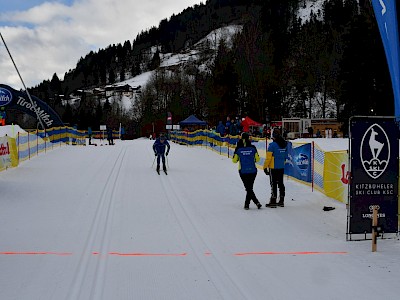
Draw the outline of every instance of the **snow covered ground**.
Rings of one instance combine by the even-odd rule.
[[[203,148],[192,148],[172,143],[169,158],[169,175],[157,175],[153,163],[152,141],[145,139],[131,141],[116,141],[116,146],[65,146],[49,151],[22,163],[18,167],[0,173],[1,196],[0,203],[0,299],[229,299],[398,299],[400,292],[400,240],[378,240],[378,252],[371,252],[371,241],[346,242],[346,208],[344,204],[334,201],[302,184],[286,179],[287,192],[286,207],[243,210],[245,193],[235,165],[230,159]],[[270,192],[266,175],[259,171],[254,190],[264,205]],[[324,205],[336,207],[331,211],[322,211]]]

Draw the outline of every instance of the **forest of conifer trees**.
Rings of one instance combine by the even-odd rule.
[[[139,136],[150,124],[165,124],[166,112],[171,112],[176,120],[181,120],[193,113],[213,126],[227,116],[242,116],[249,115],[263,124],[268,120],[279,120],[284,117],[325,118],[335,118],[346,123],[351,115],[394,115],[393,96],[389,74],[382,44],[370,0],[326,0],[319,11],[304,19],[298,18],[298,11],[306,6],[311,0],[289,0],[285,1],[263,0],[210,0],[202,4],[187,8],[179,14],[160,21],[159,26],[140,32],[133,40],[88,53],[79,60],[75,68],[66,72],[62,81],[55,73],[52,79],[30,89],[31,93],[46,101],[60,113],[64,122],[77,125],[81,129],[109,122],[132,124]],[[155,71],[147,85],[143,87],[131,110],[122,113],[114,108],[112,103],[77,92],[104,86],[123,81],[149,70]],[[215,51],[211,46],[202,50],[202,54],[198,60],[193,60],[171,72],[160,67],[160,54],[184,52],[213,30],[230,24],[242,25],[242,30],[233,36],[231,46],[224,39],[220,40]],[[81,96],[79,107],[72,107],[61,100],[72,97]],[[150,51],[155,46],[158,51]]]

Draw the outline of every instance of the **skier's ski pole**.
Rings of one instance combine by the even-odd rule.
[[[151,168],[153,168],[156,158],[156,157],[155,155]]]
[[[166,156],[167,167],[169,170],[169,165],[168,156]]]

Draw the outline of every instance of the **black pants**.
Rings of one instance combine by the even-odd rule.
[[[279,187],[279,194],[280,198],[284,198],[285,194],[285,188],[283,180],[284,178],[284,169],[270,169],[270,176],[271,194],[271,198],[277,198],[277,191]]]
[[[240,177],[243,183],[246,190],[246,192],[245,205],[249,206],[251,199],[256,204],[260,203],[259,202],[253,190],[254,183],[257,173],[249,173],[243,174],[239,172]]]
[[[158,153],[157,156],[157,169],[161,168],[160,167],[160,160],[162,160],[163,165],[163,169],[166,169],[165,160],[166,162],[165,155],[164,153]]]

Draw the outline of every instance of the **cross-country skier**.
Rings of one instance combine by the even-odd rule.
[[[162,160],[164,173],[165,172],[167,171],[165,163],[165,155],[168,156],[170,148],[170,146],[164,135],[162,135],[154,142],[153,147],[154,152],[157,157],[157,171],[159,174],[160,168],[160,159]]]
[[[284,205],[285,190],[284,179],[284,169],[285,161],[287,157],[287,142],[283,138],[280,133],[279,129],[274,129],[272,135],[273,142],[269,144],[264,165],[264,171],[266,175],[270,175],[271,195],[270,202],[265,206],[268,207],[274,208],[278,206],[283,207]],[[277,193],[279,187],[279,203],[276,202],[277,198]]]
[[[244,207],[245,211],[249,209],[249,205],[251,200],[255,203],[258,209],[262,207],[253,190],[254,182],[257,175],[257,169],[255,163],[260,160],[256,147],[252,145],[247,133],[243,132],[240,139],[237,144],[232,161],[235,163],[239,162],[239,174],[242,181],[246,190],[246,195]]]

